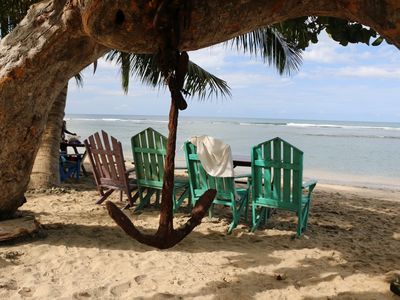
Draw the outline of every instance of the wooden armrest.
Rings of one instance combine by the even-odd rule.
[[[317,183],[317,180],[313,180],[315,179],[311,180],[310,180],[302,184],[302,188],[305,189],[309,189],[310,191],[311,192],[315,187]]]

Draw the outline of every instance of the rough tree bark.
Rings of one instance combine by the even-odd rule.
[[[0,42],[0,139],[2,143],[2,148],[0,152],[0,188],[2,192],[0,196],[0,218],[6,218],[13,214],[25,201],[24,193],[27,187],[35,156],[40,143],[40,139],[47,121],[47,117],[54,100],[59,94],[70,78],[107,51],[107,48],[96,43],[81,31],[82,20],[75,7],[68,5],[69,1],[44,1],[33,6],[20,24],[7,36]]]
[[[29,188],[48,188],[60,185],[59,159],[60,139],[65,108],[68,88],[68,83],[54,101],[48,116],[47,122],[34,163],[31,175],[30,176]]]
[[[13,213],[25,200],[24,195],[33,163],[52,103],[70,78],[84,67],[102,55],[110,48],[139,53],[157,53],[159,34],[152,24],[160,1],[135,0],[45,0],[33,6],[21,24],[0,42],[0,138],[2,145],[0,156],[0,217]],[[308,15],[333,16],[351,20],[370,26],[398,47],[400,46],[400,0],[269,0],[236,0],[226,1],[204,0],[183,0],[181,12],[187,16],[188,23],[181,26],[178,50],[183,51],[194,50],[221,42],[256,28],[296,17]]]

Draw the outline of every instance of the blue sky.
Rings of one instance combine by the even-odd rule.
[[[190,59],[212,73],[227,81],[232,90],[232,97],[227,99],[215,99],[200,101],[194,98],[188,100],[189,108],[180,115],[187,116],[237,117],[284,119],[340,120],[367,121],[400,122],[400,51],[393,46],[385,44],[377,47],[358,44],[344,47],[331,40],[327,35],[321,35],[319,43],[308,48],[303,54],[303,62],[299,71],[290,76],[280,76],[273,68],[263,64],[261,60],[218,45],[189,53]],[[91,66],[83,72],[84,78],[84,88],[77,87],[73,79],[70,83],[66,110],[66,114],[112,114],[145,115],[167,115],[169,107],[169,96],[163,89],[159,90],[144,86],[133,78],[127,96],[121,90],[119,68],[103,60],[99,60],[98,70],[95,75]]]

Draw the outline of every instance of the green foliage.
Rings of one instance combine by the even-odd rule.
[[[144,84],[154,87],[158,87],[163,86],[165,79],[162,74],[157,65],[155,55],[149,54],[131,54],[113,50],[107,56],[107,60],[114,61],[121,66],[121,76],[123,89],[127,94],[129,85],[129,80],[130,76],[134,76]],[[192,96],[196,96],[202,99],[208,98],[213,95],[217,96],[225,96],[230,95],[230,90],[225,81],[209,73],[194,63],[189,60],[188,72],[185,78],[184,90]]]
[[[280,74],[286,73],[290,74],[293,70],[298,70],[301,60],[301,50],[288,43],[279,31],[275,28],[268,27],[255,30],[247,34],[242,35],[232,40],[231,45],[237,49],[255,55],[260,55],[265,62],[276,67]],[[161,73],[157,66],[155,55],[139,54],[133,54],[123,53],[115,50],[108,54],[107,59],[115,62],[121,66],[122,87],[127,94],[129,83],[129,78],[130,74],[136,77],[143,83],[154,87],[163,85],[165,79]],[[185,79],[184,90],[192,96],[196,96],[202,99],[209,98],[214,95],[215,97],[224,96],[230,96],[230,91],[226,82],[201,68],[201,67],[190,61],[188,68],[188,73]]]
[[[287,42],[293,45],[298,49],[304,50],[309,46],[310,42],[314,44],[318,42],[318,35],[325,30],[333,40],[344,46],[348,45],[348,43],[363,43],[369,45],[376,46],[380,45],[384,38],[380,36],[377,32],[370,28],[364,26],[360,24],[341,19],[330,17],[320,17],[312,16],[293,19],[277,24],[273,25],[285,38]],[[375,40],[371,43],[371,39]]]
[[[223,96],[223,97],[231,95],[229,86],[225,81],[208,72],[196,64],[190,61],[188,68],[188,74],[185,81],[184,89],[193,95],[197,95],[201,99],[209,98],[213,95],[218,98],[218,97]]]
[[[289,42],[279,30],[281,29],[277,27],[263,27],[265,28],[260,28],[246,34],[237,37],[231,40],[231,46],[236,48],[237,50],[241,50],[245,53],[249,53],[253,55],[260,55],[263,59],[265,63],[275,66],[280,74],[286,73],[290,75],[291,72],[298,70],[301,63],[301,49],[297,47],[295,43]]]

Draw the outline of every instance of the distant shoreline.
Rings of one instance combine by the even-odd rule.
[[[242,118],[188,117],[184,116],[180,118],[178,131],[176,160],[177,166],[185,166],[184,156],[180,146],[191,136],[204,134],[220,138],[230,145],[234,155],[245,155],[250,156],[251,147],[261,142],[279,136],[304,152],[304,178],[314,178],[324,183],[363,187],[367,187],[391,189],[400,189],[400,156],[397,151],[400,147],[400,123],[388,122],[366,122],[344,121],[309,120]],[[113,115],[75,115],[69,114],[66,116],[68,129],[78,133],[83,139],[97,131],[104,130],[122,142],[125,159],[132,160],[130,137],[148,127],[152,128],[167,136],[167,116]]]

